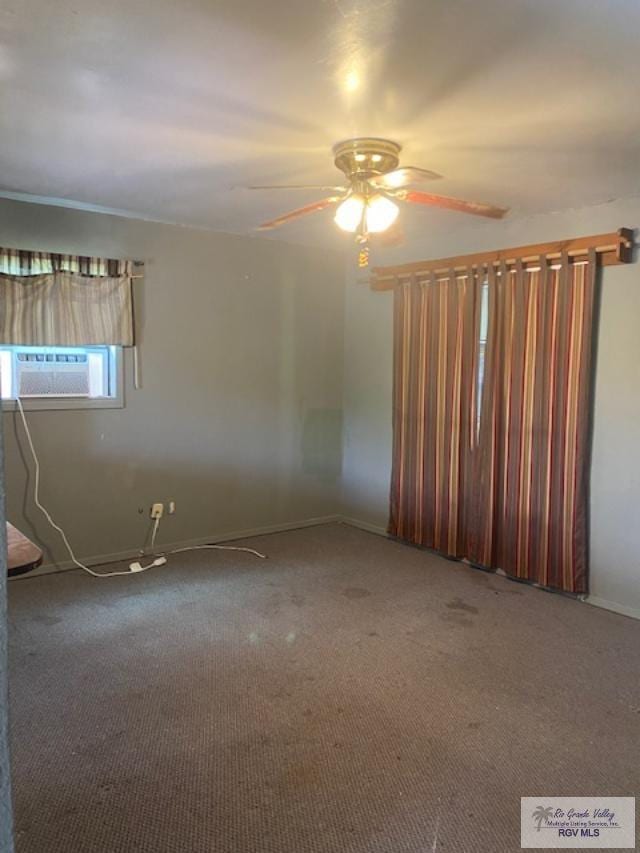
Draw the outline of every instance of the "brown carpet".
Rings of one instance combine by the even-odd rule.
[[[139,576],[98,581],[76,571],[10,583],[13,760],[17,853],[433,853],[518,852],[520,795],[636,795],[639,785],[640,663],[638,622],[474,570],[346,526],[330,525],[251,539],[250,544],[269,553],[268,562],[228,552],[201,552],[172,559],[169,566]]]

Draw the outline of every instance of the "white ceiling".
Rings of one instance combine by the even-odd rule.
[[[613,198],[640,194],[640,118],[635,87],[640,75],[640,4],[631,0],[291,0],[4,0],[0,12],[0,189],[115,209],[143,217],[247,234],[261,221],[315,199],[314,191],[252,192],[241,187],[250,183],[336,182],[330,149],[334,142],[357,134],[393,138],[404,146],[402,162],[435,170],[447,177],[430,187],[433,191],[512,207],[516,215],[598,203]],[[281,229],[276,236],[293,241],[325,243],[341,239],[326,211]],[[455,226],[462,214],[418,209],[405,217],[445,217]]]

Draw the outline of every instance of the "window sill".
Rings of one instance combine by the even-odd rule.
[[[124,408],[124,402],[121,397],[99,398],[54,398],[50,399],[42,398],[22,399],[24,411],[84,410],[105,409],[119,409]],[[17,403],[13,400],[2,400],[2,412],[17,412]]]

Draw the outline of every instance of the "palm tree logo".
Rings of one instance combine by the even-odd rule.
[[[552,807],[548,807],[538,806],[533,813],[532,816],[535,822],[537,822],[537,831],[539,832],[541,828],[542,822],[545,821],[545,823],[552,817],[553,811]]]

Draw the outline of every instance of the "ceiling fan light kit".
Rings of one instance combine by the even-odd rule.
[[[383,195],[374,195],[367,200],[365,219],[365,229],[367,233],[380,233],[386,231],[396,220],[399,213],[399,207],[391,200]]]
[[[399,208],[394,199],[402,202],[446,209],[492,218],[502,218],[508,211],[503,208],[414,190],[411,186],[440,178],[435,172],[411,166],[399,167],[401,146],[394,141],[372,137],[359,137],[339,142],[333,147],[334,163],[347,179],[347,186],[315,187],[298,185],[287,187],[264,186],[251,189],[331,189],[332,195],[262,224],[260,230],[271,229],[334,204],[339,204],[333,219],[340,229],[355,234],[358,242],[366,242],[370,234],[382,233],[393,225],[399,215]]]
[[[379,193],[371,196],[364,196],[360,194],[353,194],[343,201],[337,209],[334,220],[341,229],[348,232],[358,232],[361,236],[370,233],[381,233],[391,226],[398,216],[399,208],[394,202]]]
[[[334,219],[339,228],[348,232],[355,232],[360,226],[365,208],[365,200],[359,195],[351,195],[341,202],[336,211]]]

